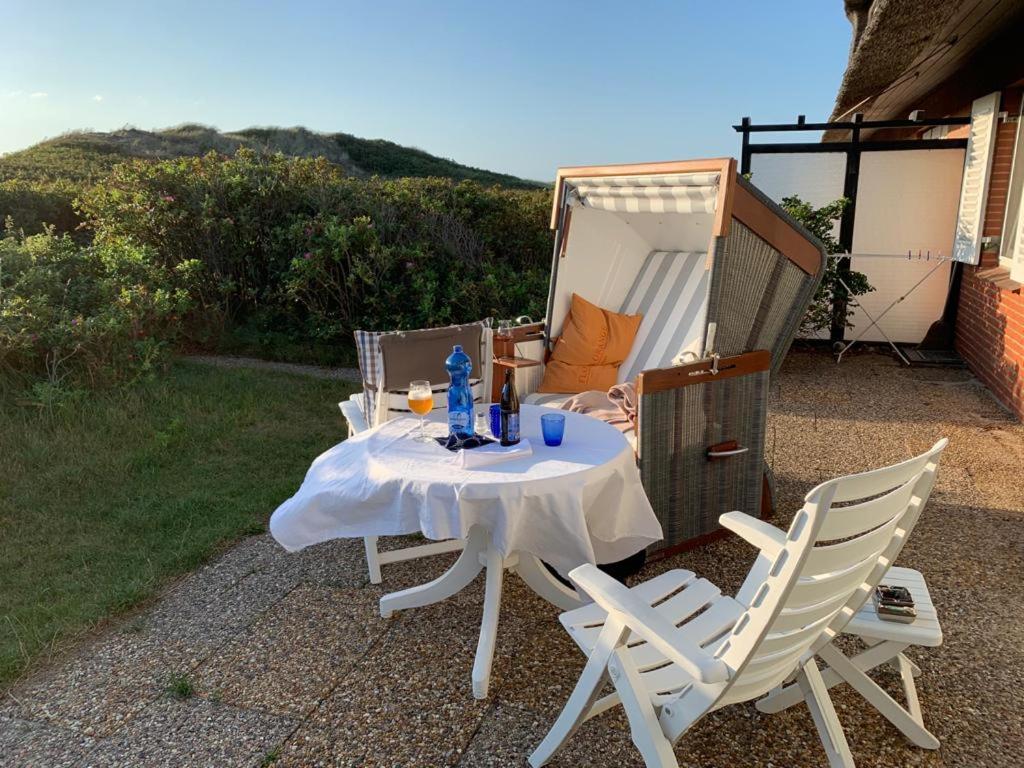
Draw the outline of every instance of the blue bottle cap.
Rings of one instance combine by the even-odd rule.
[[[462,346],[460,345],[455,345],[453,351],[456,352],[462,352]]]

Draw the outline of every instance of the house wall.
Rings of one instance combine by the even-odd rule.
[[[965,266],[960,293],[956,329],[956,348],[973,372],[1002,403],[1024,420],[1024,298],[1019,285],[1011,282],[1007,271],[999,268],[998,250],[990,248],[984,248],[978,266]],[[1001,237],[1018,122],[1000,121],[997,126],[993,162],[983,228],[983,237]],[[1020,115],[1021,95],[1019,89],[1003,92],[1000,110],[1012,115]]]

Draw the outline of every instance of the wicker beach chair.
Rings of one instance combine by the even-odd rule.
[[[620,382],[636,381],[639,405],[635,445],[644,485],[665,532],[665,540],[651,550],[666,554],[699,542],[719,531],[718,516],[735,508],[755,513],[770,503],[771,478],[763,459],[768,383],[780,367],[820,281],[826,260],[823,245],[737,173],[733,158],[648,164],[565,168],[558,171],[552,225],[555,237],[544,344],[549,348],[562,329],[573,293],[608,309],[644,316],[631,352],[619,370]],[[558,407],[569,396],[534,393],[540,373],[524,373],[519,385],[527,402]],[[523,350],[527,356],[542,357],[546,349]]]

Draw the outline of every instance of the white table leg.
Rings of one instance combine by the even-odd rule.
[[[537,557],[521,551],[515,570],[525,583],[540,596],[549,602],[563,610],[570,610],[580,607],[584,602],[575,590],[570,589],[553,577],[544,564]]]
[[[496,549],[488,545],[485,553],[486,577],[483,611],[480,633],[472,674],[473,696],[479,700],[487,697],[499,618],[501,596],[505,566],[504,559]]]
[[[479,573],[483,567],[480,556],[487,548],[490,533],[477,525],[470,529],[463,552],[453,565],[444,573],[436,579],[425,584],[385,595],[380,601],[380,613],[383,618],[388,618],[397,610],[428,605],[448,598],[465,588]]]

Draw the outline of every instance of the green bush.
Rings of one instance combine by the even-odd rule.
[[[541,314],[546,296],[550,239],[545,222],[551,199],[549,190],[510,190],[436,178],[387,180],[346,178],[337,167],[323,160],[259,155],[244,149],[231,158],[214,154],[155,163],[137,161],[118,166],[106,181],[83,194],[80,210],[99,243],[120,239],[150,248],[160,266],[168,269],[193,258],[205,265],[204,281],[194,289],[198,306],[223,318],[225,327],[236,329],[257,324],[278,336],[349,345],[354,328],[402,328],[466,321],[488,315]]]
[[[853,327],[849,320],[853,313],[847,301],[852,297],[865,294],[874,290],[863,273],[851,269],[843,278],[850,291],[840,283],[839,259],[827,258],[824,273],[811,305],[801,322],[801,333],[807,335],[826,330],[834,326],[849,328]],[[836,224],[841,218],[849,202],[845,197],[818,208],[796,196],[783,198],[781,205],[787,212],[825,245],[827,255],[842,252],[842,248],[833,233]]]
[[[69,388],[130,380],[153,368],[172,344],[250,352],[273,358],[325,362],[350,362],[353,329],[410,328],[469,321],[486,316],[542,315],[547,291],[550,238],[546,223],[551,201],[550,190],[511,190],[437,178],[363,179],[348,177],[326,160],[261,155],[244,149],[232,157],[214,154],[153,162],[138,160],[116,166],[105,180],[82,191],[17,181],[0,184],[0,203],[12,216],[0,241],[0,373],[18,372],[40,401],[50,401]],[[77,212],[66,214],[75,193]],[[80,242],[62,232],[77,229]]]
[[[28,236],[9,234],[0,239],[0,371],[9,379],[19,375],[26,383],[43,382],[46,387],[34,389],[37,394],[127,381],[151,371],[159,362],[178,332],[180,318],[191,309],[190,288],[203,268],[197,262],[183,262],[172,269],[158,266],[147,248],[111,240],[102,245],[82,247],[67,235],[58,235],[51,229],[41,234]]]
[[[49,225],[61,233],[75,233],[81,223],[73,204],[80,191],[78,187],[67,183],[33,182],[18,180],[0,181],[0,233],[22,231],[28,234],[42,233]]]

